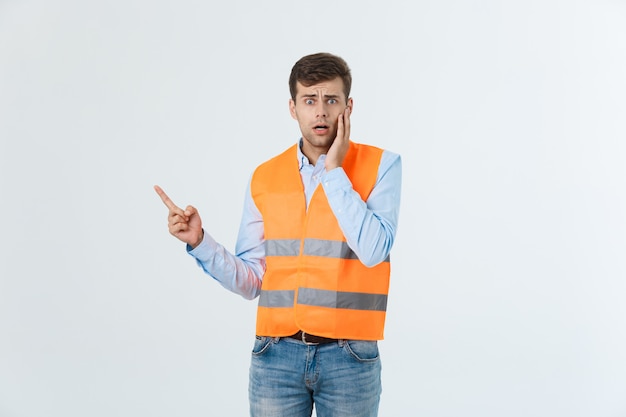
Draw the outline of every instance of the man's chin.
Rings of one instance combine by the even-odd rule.
[[[330,131],[322,135],[314,135],[315,140],[328,146],[332,145],[337,135],[337,131]]]
[[[317,135],[305,136],[304,139],[311,145],[315,147],[330,147],[334,141],[336,135],[331,136],[328,134],[324,135]]]

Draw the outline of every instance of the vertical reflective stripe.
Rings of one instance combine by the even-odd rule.
[[[265,246],[266,256],[298,256],[300,249],[300,240],[296,239],[274,239],[270,240],[265,240]]]
[[[295,295],[295,290],[262,290],[259,297],[259,306],[264,307],[293,307]]]
[[[339,292],[327,290],[304,288],[298,289],[298,303],[306,305],[332,308],[336,308],[357,310],[386,311],[387,299],[387,295],[383,294],[377,294],[350,292]]]

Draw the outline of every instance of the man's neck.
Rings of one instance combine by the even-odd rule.
[[[321,155],[326,155],[329,149],[330,148],[326,148],[309,146],[308,147],[306,142],[302,140],[302,144],[300,148],[302,152],[308,159],[310,164],[316,165],[318,160]]]

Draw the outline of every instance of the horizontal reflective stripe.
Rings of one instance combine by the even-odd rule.
[[[348,246],[347,242],[330,240],[314,239],[305,239],[304,244],[303,255],[314,256],[343,259],[359,259],[354,251]],[[300,248],[300,240],[294,239],[271,239],[265,241],[266,256],[298,256]],[[384,262],[389,262],[390,258],[388,255]]]
[[[387,295],[381,294],[360,293],[354,292],[339,292],[327,290],[304,288],[300,288],[298,292],[298,303],[311,306],[315,306],[357,310],[386,311],[387,299]],[[291,290],[262,290],[259,299],[259,306],[272,308],[293,307],[294,301],[295,291]]]
[[[262,290],[259,297],[259,306],[264,307],[272,307],[276,308],[285,307],[293,307],[295,295],[295,291],[291,290]]]
[[[265,246],[266,256],[298,256],[300,251],[300,240],[296,239],[274,239],[270,240],[265,240]]]
[[[359,310],[382,311],[386,311],[387,299],[387,295],[383,294],[377,294],[350,292],[339,292],[327,290],[304,288],[300,288],[298,292],[298,303],[306,305],[315,306],[346,309]]]
[[[305,255],[325,257],[347,259],[358,259],[355,253],[350,248],[346,242],[316,239],[305,239],[303,252]]]

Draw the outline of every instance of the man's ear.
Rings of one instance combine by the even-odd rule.
[[[350,110],[350,115],[352,114],[353,110],[353,106],[354,106],[352,98],[348,98],[347,102],[347,106]]]
[[[292,118],[297,120],[296,110],[295,107],[295,103],[293,99],[289,99],[289,107],[290,113]]]

